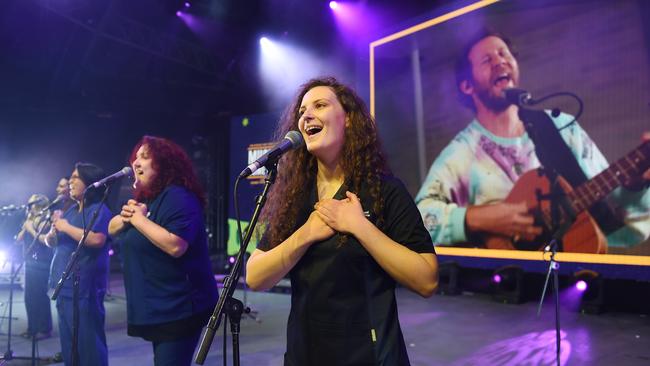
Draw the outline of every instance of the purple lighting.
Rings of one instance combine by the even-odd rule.
[[[575,285],[576,289],[582,292],[586,291],[587,287],[588,287],[586,282],[583,280],[578,280]]]
[[[502,278],[499,274],[495,274],[492,279],[494,283],[498,283],[497,284],[501,283],[502,279]]]
[[[229,262],[230,264],[234,264],[235,262],[235,257],[231,256],[230,258],[229,256]]]
[[[192,5],[188,2],[185,2],[184,4],[185,8],[190,8],[191,6]]]
[[[180,17],[182,14],[183,13],[179,10],[175,13],[177,14],[175,15]]]
[[[494,343],[486,342],[486,345],[479,349],[451,364],[452,366],[473,365],[556,365],[555,342],[555,330],[548,330],[546,331],[532,332],[511,337]],[[561,348],[559,365],[566,366],[571,355],[575,352],[574,348],[579,349],[590,346],[589,341],[577,347],[572,347],[567,332],[560,330]]]
[[[337,2],[332,1],[329,3],[332,10],[330,13],[333,17],[337,25],[338,30],[345,41],[351,44],[355,44],[360,43],[364,44],[379,31],[384,23],[379,11],[367,5],[365,1],[356,2],[348,1]],[[358,20],[363,19],[363,21]]]

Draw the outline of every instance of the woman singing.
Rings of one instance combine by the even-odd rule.
[[[306,141],[306,146],[288,153],[280,160],[277,182],[271,192],[263,217],[268,229],[247,263],[247,284],[257,290],[269,289],[288,273],[291,279],[292,292],[291,307],[288,323],[285,365],[408,365],[409,361],[399,324],[394,290],[397,282],[423,296],[430,296],[437,286],[437,262],[432,243],[412,198],[398,179],[390,176],[380,149],[375,124],[362,101],[351,89],[332,78],[314,79],[303,86],[278,127],[278,137],[291,130],[299,130]]]
[[[104,191],[91,188],[83,195],[87,187],[94,182],[102,179],[105,175],[102,169],[92,164],[84,163],[77,163],[69,179],[69,195],[76,203],[64,212],[54,211],[52,222],[52,228],[46,237],[46,243],[55,249],[50,274],[50,286],[54,287],[61,278],[71,256],[82,237],[84,225],[90,225],[91,219],[97,212],[97,218],[89,233],[81,250],[77,263],[79,279],[79,292],[78,351],[79,361],[76,365],[95,365],[100,366],[108,364],[106,338],[104,329],[105,313],[103,302],[107,287],[108,261],[107,230],[111,214],[106,205],[100,203]],[[65,281],[57,298],[57,306],[60,339],[63,359],[66,366],[73,364],[72,344],[73,328],[73,276]]]
[[[155,365],[183,366],[191,364],[192,356],[202,329],[209,317],[218,297],[217,287],[210,266],[203,212],[205,198],[189,158],[180,146],[164,138],[145,136],[134,148],[130,160],[135,176],[135,195],[110,222],[109,232],[112,236],[122,231],[125,283],[127,302],[128,335],[140,337],[152,342]]]
[[[25,338],[35,338],[39,340],[49,337],[52,329],[52,318],[50,302],[48,295],[48,282],[50,266],[52,258],[52,249],[44,245],[44,233],[48,233],[50,224],[47,218],[47,214],[41,211],[49,205],[49,199],[43,194],[33,194],[28,201],[29,212],[21,230],[17,237],[17,241],[23,242],[23,251],[25,262],[24,300],[28,325],[26,331],[20,335]],[[38,239],[34,240],[38,233],[41,233]]]

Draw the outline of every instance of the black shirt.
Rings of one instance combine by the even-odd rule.
[[[290,272],[292,291],[292,301],[287,330],[287,352],[285,356],[285,365],[410,365],[399,323],[394,291],[396,284],[395,280],[387,274],[353,236],[349,236],[347,242],[341,245],[338,233],[328,239],[312,245]],[[381,193],[385,200],[383,232],[393,240],[418,253],[435,253],[431,239],[423,224],[420,214],[411,197],[401,182],[395,177],[386,177],[382,179]],[[309,198],[299,213],[296,229],[305,223],[317,200],[316,186],[314,183]],[[360,198],[364,211],[371,211],[373,203],[365,186],[357,194]],[[334,199],[344,199],[347,188],[344,184],[335,195]],[[270,249],[268,241],[264,237],[258,245],[258,249],[265,251]],[[377,218],[369,217],[372,222]]]

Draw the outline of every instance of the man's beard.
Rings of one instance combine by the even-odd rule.
[[[499,113],[504,111],[510,106],[510,102],[503,96],[497,96],[490,94],[489,88],[479,88],[477,91],[477,96],[486,107],[488,109],[495,113]]]

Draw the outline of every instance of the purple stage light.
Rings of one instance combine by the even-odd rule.
[[[582,292],[586,291],[587,287],[588,287],[587,283],[583,280],[578,280],[575,285],[576,289]]]
[[[332,10],[336,10],[338,7],[338,3],[335,1],[331,1],[329,2],[329,6]]]
[[[184,4],[185,8],[190,8],[191,6],[190,2],[185,2]]]
[[[234,264],[235,262],[235,257],[231,256],[230,258],[229,256],[229,262],[230,264]]]
[[[498,284],[501,283],[502,279],[502,278],[499,274],[495,274],[492,279],[494,283]]]
[[[180,17],[182,14],[182,13],[179,9],[176,13],[176,16]]]
[[[110,255],[108,256],[113,256],[114,254],[114,250],[112,249],[110,249],[108,253]]]

